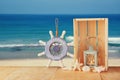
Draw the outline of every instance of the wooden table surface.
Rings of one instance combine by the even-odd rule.
[[[60,69],[62,68],[56,67],[52,67],[48,68],[44,67],[21,67],[15,66],[17,67],[13,66],[4,66],[6,67],[1,66],[0,69],[0,80],[120,80],[120,67],[110,67],[107,72],[98,73],[90,72],[74,71],[67,71]]]

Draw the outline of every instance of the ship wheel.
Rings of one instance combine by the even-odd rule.
[[[67,47],[68,49],[66,42],[62,39],[58,37],[54,38],[53,38],[48,41],[45,47],[45,53],[48,58],[52,60],[57,60],[55,61],[62,60],[67,54]]]

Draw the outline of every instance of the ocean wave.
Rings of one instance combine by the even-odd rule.
[[[36,46],[40,46],[40,44],[0,44],[0,48],[6,48],[6,47],[10,48],[15,47],[29,47]]]
[[[109,53],[118,53],[120,51],[116,50],[108,50]]]
[[[120,37],[111,37],[113,38],[108,38],[108,42],[111,43],[116,44],[120,44]]]
[[[108,39],[108,43],[120,44],[120,37],[109,37]],[[74,39],[74,37],[72,36],[67,36],[66,39],[68,41],[73,41]]]
[[[68,36],[64,38],[68,41],[73,41],[74,39],[74,37],[72,36]]]
[[[9,47],[22,47],[29,46],[27,47],[32,46],[30,47],[35,46],[44,46],[46,45],[42,43],[46,43],[44,41],[40,40],[39,39],[39,43],[33,44],[34,43],[28,44],[0,44],[0,48]],[[115,46],[113,47],[117,46],[115,47],[120,47],[120,37],[111,37],[113,38],[108,38],[108,42],[109,46]],[[65,38],[67,42],[71,41],[72,44],[68,46],[72,46],[73,45],[72,41],[73,43],[74,37],[72,36],[68,36]],[[69,44],[69,43],[68,42],[68,44]]]

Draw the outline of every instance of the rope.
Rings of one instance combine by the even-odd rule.
[[[56,37],[58,37],[58,22],[59,22],[58,18],[55,19],[56,31]]]

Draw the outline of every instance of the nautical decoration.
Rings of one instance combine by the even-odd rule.
[[[91,46],[90,45],[88,50],[84,51],[84,65],[87,66],[97,66],[97,51],[93,50],[93,47]]]
[[[45,47],[45,51],[46,55],[49,59],[56,60],[60,60],[66,56],[67,54],[67,46],[66,42],[62,39],[58,37],[56,37],[51,39],[47,42],[47,43]]]
[[[84,64],[81,63],[81,65],[76,58],[75,64],[74,62],[73,70],[77,70],[76,69],[80,71],[81,71],[80,67]]]
[[[108,70],[108,18],[75,18],[74,20],[73,18],[74,34],[74,56],[75,56],[74,58],[79,60],[79,63],[84,63],[85,59],[84,61],[84,51],[89,49],[87,48],[90,46],[92,46],[95,52],[96,51],[97,51],[97,61],[98,65],[96,66],[104,66],[106,71]],[[96,57],[94,56],[95,57],[91,56],[93,57],[88,58],[88,62],[90,58],[93,58],[95,60],[90,60],[91,66],[92,64],[92,63],[96,61],[95,59],[94,58]]]
[[[72,54],[67,52],[68,49],[67,44],[64,40],[64,37],[66,33],[66,31],[62,31],[62,33],[60,37],[58,37],[58,18],[55,19],[56,31],[56,36],[54,36],[52,31],[49,31],[49,32],[51,39],[46,43],[42,41],[39,41],[40,44],[44,44],[45,46],[45,52],[39,53],[38,56],[41,56],[45,54],[49,59],[49,61],[47,67],[49,67],[52,61],[60,61],[61,65],[61,67],[64,67],[62,60],[66,55],[70,55],[68,56],[73,57],[73,55]]]
[[[90,70],[90,67],[88,66],[83,66],[82,69],[82,71],[87,72],[91,71]]]
[[[93,72],[98,72],[99,73],[103,71],[105,71],[105,67],[101,66],[97,66],[99,67],[94,67]]]

